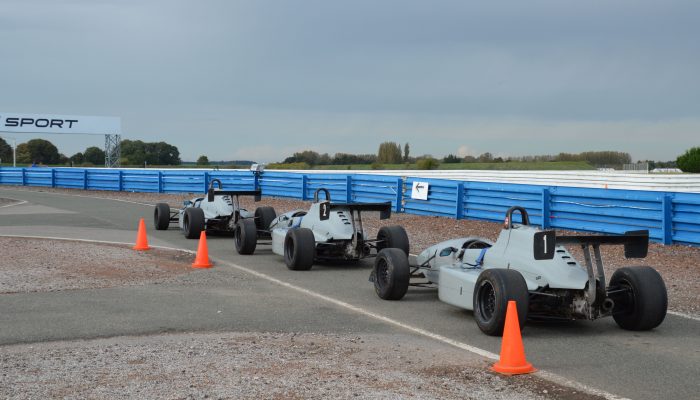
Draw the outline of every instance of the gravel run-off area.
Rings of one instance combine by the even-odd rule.
[[[193,271],[190,265],[193,256],[190,252],[163,250],[155,248],[145,252],[138,252],[122,245],[99,244],[86,242],[0,237],[0,277],[0,294],[45,291],[72,290],[164,282],[173,277]]]
[[[15,345],[0,346],[0,397],[7,399],[63,398],[72,399],[166,398],[173,399],[503,399],[600,399],[600,397],[546,381],[536,375],[502,376],[488,371],[488,363],[466,352],[432,343],[429,351],[424,350],[428,340],[408,335],[361,335],[231,332],[227,333],[187,333]]]

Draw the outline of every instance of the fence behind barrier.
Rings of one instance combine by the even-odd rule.
[[[532,218],[530,222],[544,227],[606,233],[621,233],[631,230],[648,229],[652,239],[666,244],[675,243],[700,245],[700,193],[605,189],[468,181],[369,174],[340,174],[267,171],[259,176],[249,171],[239,170],[181,170],[77,168],[14,168],[2,167],[0,171],[0,184],[138,192],[173,193],[204,193],[212,179],[220,179],[224,188],[244,190],[260,187],[264,195],[310,200],[317,189],[322,187],[328,189],[334,201],[351,202],[391,202],[394,211],[414,214],[491,221],[501,221],[507,208],[514,205],[524,206]],[[413,181],[425,182],[429,185],[428,200],[412,199]]]

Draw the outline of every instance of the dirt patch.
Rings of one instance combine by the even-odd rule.
[[[0,274],[3,278],[0,282],[0,293],[10,293],[99,288],[159,282],[191,271],[192,254],[182,251],[155,249],[139,252],[132,250],[129,246],[55,240],[14,238],[0,237]]]
[[[219,333],[215,334],[180,334],[5,346],[0,348],[0,397],[16,399],[68,397],[75,398],[123,398],[308,399],[394,399],[398,398],[429,399],[560,399],[584,400],[601,398],[548,382],[536,375],[507,377],[488,372],[489,363],[472,354],[410,335],[369,335],[359,336],[285,333]]]
[[[19,203],[19,201],[12,199],[4,198],[0,198],[0,207],[7,206],[11,206],[11,205]]]

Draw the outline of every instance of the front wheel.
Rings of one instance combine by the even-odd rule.
[[[292,270],[308,270],[312,267],[315,255],[315,239],[312,231],[308,228],[288,229],[285,239],[284,248],[284,257],[287,267]]]
[[[379,229],[377,236],[377,248],[378,252],[386,248],[396,248],[402,250],[408,257],[409,251],[409,240],[405,230],[402,226],[396,225],[391,226],[385,226]]]
[[[205,219],[203,210],[201,208],[191,207],[184,210],[186,211],[184,213],[183,230],[186,238],[191,239],[195,239],[199,238],[201,233],[204,229],[205,225]]]
[[[375,259],[374,266],[374,285],[375,291],[379,297],[385,300],[400,300],[406,293],[409,285],[410,275],[410,270],[408,258],[404,252],[400,249],[394,248],[387,248],[381,250]]]
[[[256,223],[250,217],[245,219],[240,219],[236,225],[234,232],[234,240],[236,249],[239,254],[246,255],[253,254],[257,244],[257,230]]]
[[[522,329],[526,320],[529,306],[529,295],[526,282],[519,272],[509,269],[486,269],[479,276],[476,282],[473,298],[474,317],[479,328],[486,334],[492,336],[499,336],[503,334],[508,301],[512,300],[516,301],[520,329]]]
[[[170,222],[170,206],[166,203],[157,203],[155,207],[154,216],[154,226],[156,230],[167,230],[169,226]]]
[[[653,329],[662,323],[666,316],[668,300],[666,286],[660,274],[653,268],[645,266],[637,267],[624,267],[617,270],[613,273],[610,283],[610,287],[617,287],[625,290],[625,294],[616,297],[613,312],[613,318],[620,327],[627,330],[639,331]]]
[[[272,223],[276,218],[276,212],[273,207],[265,206],[256,208],[255,213],[255,221],[258,230],[267,231],[269,230]]]

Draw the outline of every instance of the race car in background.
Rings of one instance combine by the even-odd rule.
[[[206,197],[196,197],[183,203],[184,207],[177,210],[171,210],[167,203],[157,203],[154,212],[154,225],[157,230],[167,230],[172,222],[176,222],[186,237],[192,239],[199,238],[201,231],[225,233],[235,233],[238,223],[243,220],[249,221],[255,228],[255,234],[265,238],[266,232],[265,228],[276,218],[276,211],[271,207],[257,207],[254,213],[240,207],[239,196],[254,196],[256,202],[260,200],[262,190],[223,190],[220,179],[214,179],[210,182]]]
[[[332,261],[337,260],[358,261],[364,258],[376,256],[377,252],[386,248],[392,248],[407,256],[409,249],[409,241],[405,229],[399,225],[380,227],[376,238],[369,239],[363,227],[362,212],[380,212],[380,219],[388,219],[391,215],[391,203],[336,203],[331,201],[328,189],[320,188],[314,194],[314,200],[308,210],[296,210],[285,213],[275,218],[269,226],[273,253],[283,256],[288,268],[294,270],[309,270],[315,261]],[[248,234],[248,246],[253,247],[253,236]],[[322,202],[319,198],[319,192],[326,196]],[[242,224],[249,224],[243,220]]]

